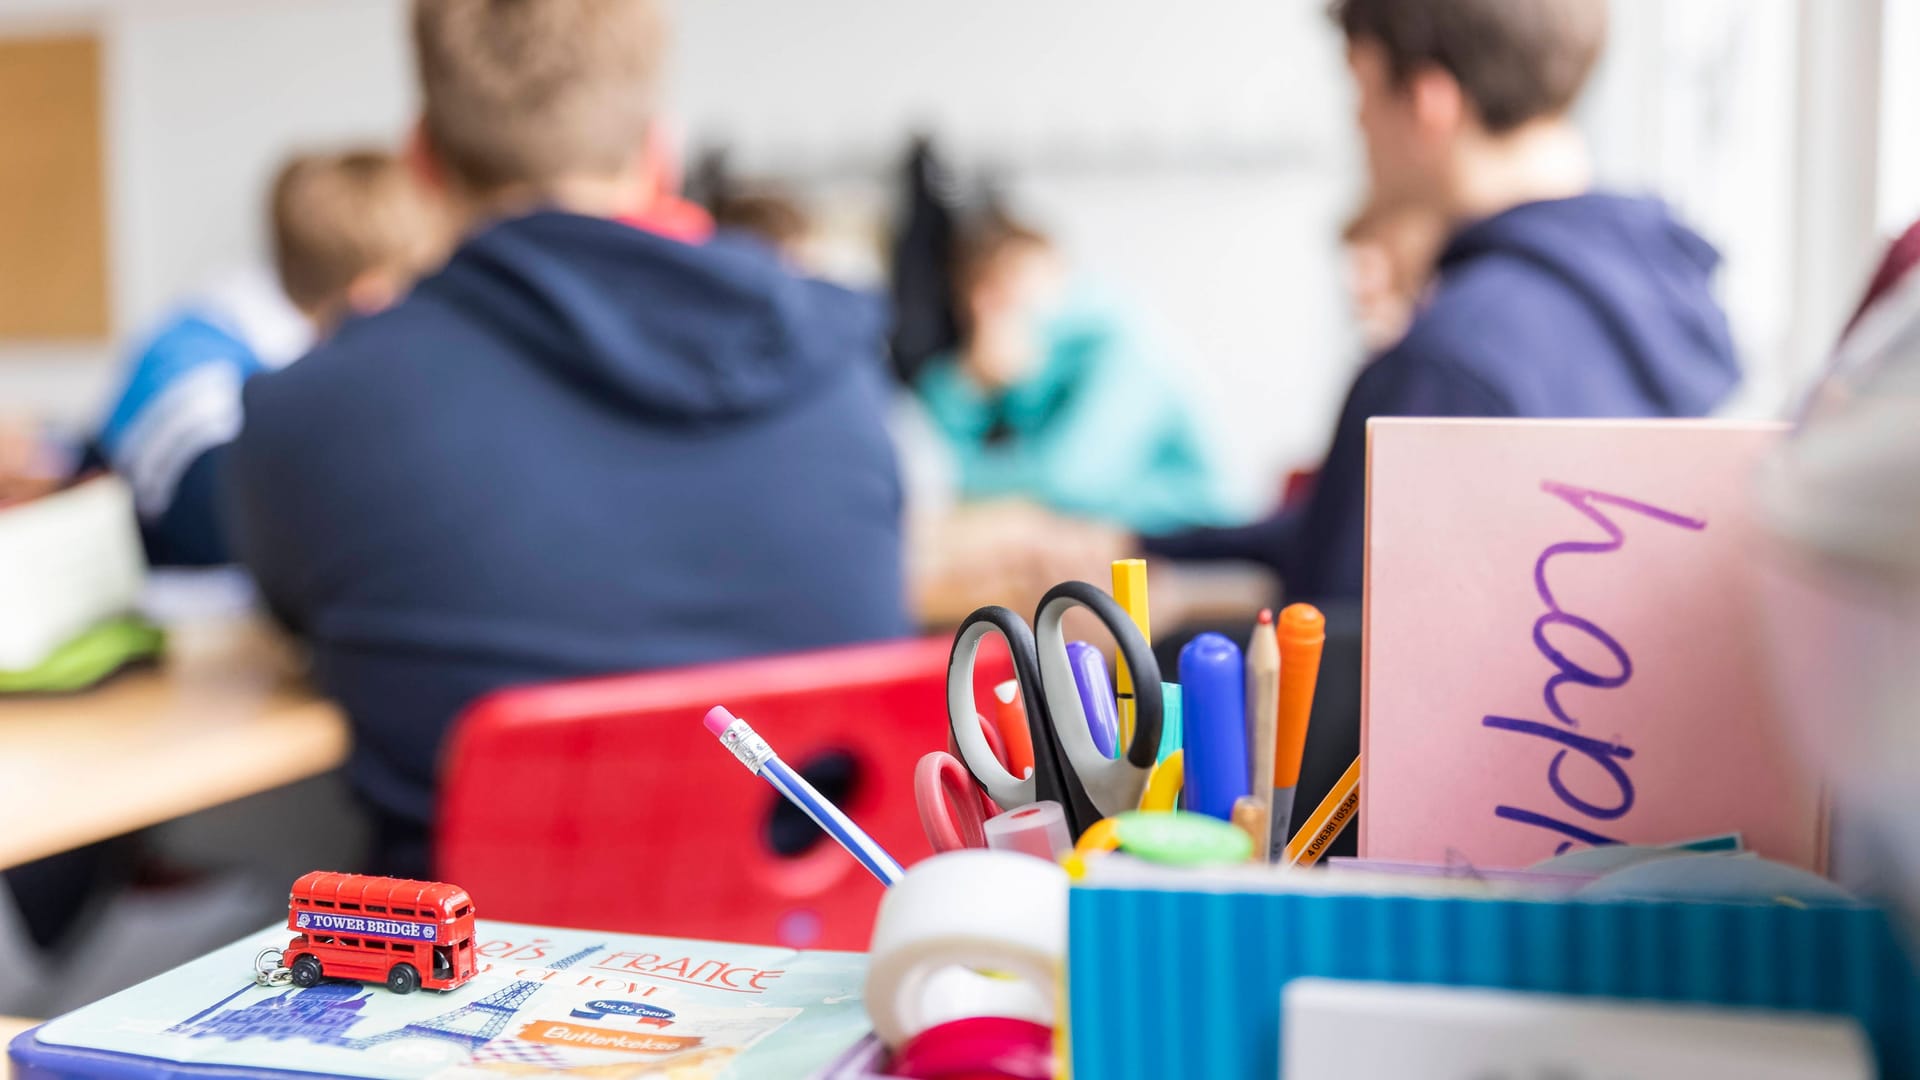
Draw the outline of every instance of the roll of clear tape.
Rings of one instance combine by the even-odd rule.
[[[986,845],[991,850],[1021,852],[1053,863],[1073,849],[1073,842],[1063,806],[1055,801],[1040,801],[1007,811],[987,820],[983,826]]]
[[[968,850],[940,854],[916,864],[883,897],[872,938],[864,1000],[877,1036],[892,1048],[934,1025],[973,1016],[1001,1016],[1052,1024],[1066,949],[1068,877],[1059,866],[1015,852]]]

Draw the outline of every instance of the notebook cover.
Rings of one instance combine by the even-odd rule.
[[[870,1030],[859,993],[865,974],[865,956],[480,922],[480,975],[455,991],[393,995],[380,985],[330,981],[309,989],[254,986],[251,966],[257,952],[286,944],[287,930],[269,929],[17,1037],[9,1050],[21,1080],[243,1077],[247,1080],[303,1080],[315,1076],[416,1080],[468,1080],[542,1071],[602,1078],[804,1076],[843,1052]]]
[[[1370,858],[1521,868],[1565,850],[1618,842],[1664,844],[1686,837],[1737,831],[1759,855],[1818,872],[1825,868],[1828,821],[1825,800],[1779,712],[1759,617],[1751,490],[1753,469],[1784,432],[1782,425],[1701,421],[1380,420],[1370,423],[1360,854]]]

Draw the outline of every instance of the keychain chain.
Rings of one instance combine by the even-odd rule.
[[[264,950],[256,956],[254,963],[254,981],[256,986],[267,988],[289,985],[292,980],[290,968],[282,965],[283,955],[282,950],[270,948]]]

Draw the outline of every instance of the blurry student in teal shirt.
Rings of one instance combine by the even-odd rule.
[[[1116,312],[1068,289],[1059,257],[1046,236],[1001,217],[980,226],[964,246],[955,282],[963,340],[957,351],[932,358],[914,382],[917,394],[954,457],[959,498],[968,502],[1021,497],[1062,513],[1097,519],[1145,533],[1216,520],[1220,515],[1215,472],[1179,384]]]

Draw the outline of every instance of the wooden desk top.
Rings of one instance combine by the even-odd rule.
[[[10,1060],[4,1053],[4,1048],[19,1033],[42,1022],[41,1021],[9,1016],[0,1016],[0,1080],[6,1080],[12,1076]]]
[[[303,686],[286,645],[258,620],[231,619],[170,627],[168,656],[160,668],[127,673],[96,690],[73,696],[0,701],[0,869],[67,850],[328,771],[345,761],[349,740],[344,715]]]

